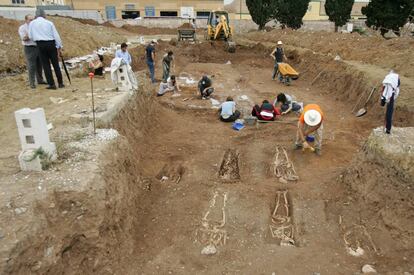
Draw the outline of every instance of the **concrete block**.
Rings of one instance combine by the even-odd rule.
[[[32,109],[28,108],[24,108],[15,112],[15,117],[19,135],[22,151],[19,156],[19,160],[22,170],[32,170],[37,171],[38,167],[37,159],[29,162],[30,163],[25,162],[23,158],[32,152],[31,157],[34,151],[41,148],[50,156],[51,160],[56,160],[56,147],[54,143],[50,142],[48,130],[48,126],[43,108]],[[23,161],[20,161],[21,157]]]
[[[36,150],[30,149],[25,151],[21,151],[18,157],[19,163],[22,171],[42,171],[42,167],[40,159],[38,155],[36,158],[32,159],[34,154]]]
[[[127,65],[122,65],[118,70],[118,89],[122,91],[129,91],[133,90],[133,88],[131,83],[129,80],[128,74]]]

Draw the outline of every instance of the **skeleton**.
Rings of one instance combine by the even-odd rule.
[[[289,213],[289,206],[287,196],[287,190],[283,191],[277,191],[276,204],[274,210],[272,214],[272,223],[269,225],[272,236],[274,238],[280,239],[280,245],[289,246],[294,246],[295,244],[293,233],[293,227]],[[283,196],[283,204],[281,207],[281,198]]]
[[[210,203],[209,209],[203,217],[201,225],[201,228],[199,228],[197,234],[201,232],[200,242],[208,246],[212,245],[215,247],[226,244],[227,234],[226,230],[224,228],[226,221],[226,217],[225,210],[227,198],[227,192],[223,193],[222,221],[209,221],[208,218],[210,212],[214,207],[216,203],[216,199],[219,195],[217,191],[215,191],[214,195]]]
[[[371,236],[368,232],[365,226],[361,225],[354,224],[352,228],[346,231],[343,236],[343,239],[347,249],[351,254],[355,256],[359,256],[360,253],[355,252],[362,251],[362,256],[363,252],[363,251],[361,243],[361,239],[369,242],[374,252],[377,254],[379,253],[373,241]],[[354,244],[353,242],[349,240],[352,236],[353,234],[354,236]],[[358,238],[358,234],[359,236],[361,238]],[[359,235],[358,233],[359,230]]]
[[[286,182],[289,181],[297,181],[299,178],[295,170],[293,163],[289,158],[285,148],[278,146],[277,146],[275,151],[275,156],[273,164],[273,174],[282,181]]]

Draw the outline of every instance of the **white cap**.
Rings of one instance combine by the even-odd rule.
[[[151,42],[152,43],[158,44],[157,40],[156,39],[152,39]]]
[[[322,118],[321,114],[318,111],[314,110],[307,110],[304,115],[304,119],[306,124],[312,127],[317,125],[321,122]]]
[[[278,45],[283,45],[282,41],[278,41],[277,44]]]

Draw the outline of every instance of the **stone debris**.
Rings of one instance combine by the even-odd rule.
[[[25,213],[27,210],[27,208],[23,207],[18,207],[20,208],[16,208],[15,207],[14,212],[18,215]]]
[[[50,101],[54,104],[61,104],[68,101],[68,99],[64,99],[60,97],[49,97]]]
[[[210,98],[211,103],[213,106],[217,106],[221,104],[220,103],[219,101],[212,98]]]
[[[207,246],[202,249],[201,254],[204,255],[213,255],[217,253],[217,249],[215,245],[211,244]]]
[[[368,264],[364,265],[362,268],[362,272],[365,274],[373,273],[377,273],[377,272],[373,266]]]
[[[100,141],[109,141],[113,140],[119,136],[119,134],[117,130],[113,129],[97,129],[96,139]]]

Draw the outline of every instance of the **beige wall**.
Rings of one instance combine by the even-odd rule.
[[[24,4],[14,4],[12,0],[0,0],[0,6],[14,6],[18,7],[20,6],[29,7],[33,7],[39,5],[49,5],[56,4],[63,5],[65,4],[65,0],[24,0]],[[17,0],[16,2],[21,2],[21,0]],[[66,0],[69,1],[71,0]]]
[[[13,5],[12,0],[0,0],[0,5],[3,6],[36,6],[37,2],[37,0],[24,0],[25,4],[14,4]]]
[[[179,17],[180,15],[180,7],[193,7],[195,12],[199,11],[222,10],[224,7],[223,0],[199,0],[201,1],[193,0],[140,0],[136,1],[130,0],[111,0],[66,0],[68,5],[70,5],[72,1],[75,9],[87,10],[91,9],[96,10],[100,10],[105,15],[105,6],[115,6],[117,19],[121,19],[121,11],[125,9],[125,4],[135,4],[135,10],[140,11],[140,16],[145,16],[145,7],[150,6],[155,7],[155,16],[160,16],[160,11],[177,11]]]

